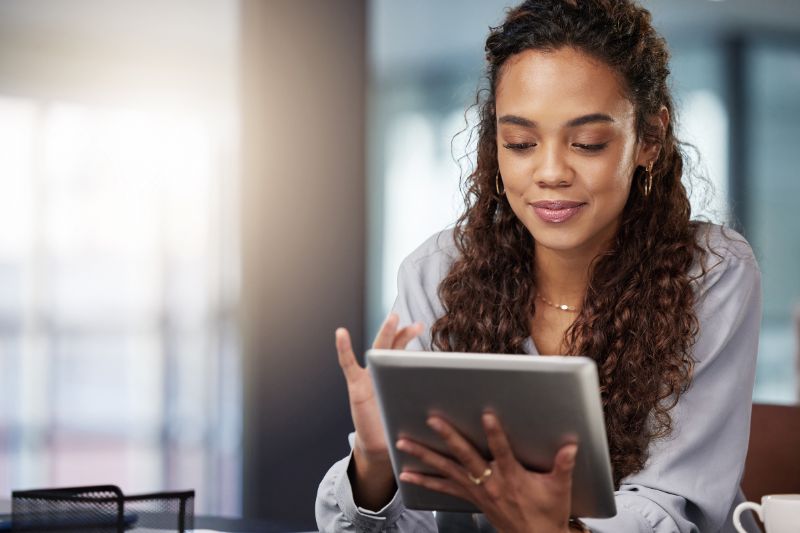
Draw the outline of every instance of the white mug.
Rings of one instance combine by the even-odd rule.
[[[743,502],[736,507],[733,514],[733,523],[739,533],[748,533],[741,525],[740,516],[743,511],[753,510],[766,527],[766,533],[800,533],[800,494],[779,494],[777,495],[767,495],[762,498],[761,504],[750,502]]]

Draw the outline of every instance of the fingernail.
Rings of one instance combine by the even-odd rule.
[[[574,463],[577,453],[577,447],[578,446],[574,445],[569,449],[567,456],[567,460],[570,462]]]
[[[346,333],[347,333],[345,329],[340,327],[336,329],[335,334],[335,344],[337,347],[337,349],[346,349]]]
[[[443,429],[443,425],[439,419],[435,418],[430,418],[427,420],[427,424],[433,429],[437,431],[439,431]]]
[[[406,472],[401,472],[399,479],[402,481],[410,482],[413,478],[414,477],[410,474]]]
[[[490,429],[494,429],[496,426],[496,420],[494,416],[490,413],[484,413],[482,416],[482,420],[485,427]]]
[[[407,441],[402,439],[401,439],[396,442],[396,444],[397,448],[401,450],[405,450],[408,448]]]

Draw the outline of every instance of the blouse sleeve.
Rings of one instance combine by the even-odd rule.
[[[584,519],[592,531],[601,533],[624,532],[661,533],[711,531],[723,530],[739,488],[747,450],[761,311],[760,273],[749,246],[742,240],[729,242],[721,257],[699,282],[696,307],[700,330],[693,352],[696,363],[692,383],[671,412],[673,430],[670,436],[650,444],[648,463],[642,471],[625,479],[616,493],[618,515],[609,519]]]
[[[391,531],[395,533],[432,533],[438,531],[433,512],[406,509],[398,492],[384,508],[374,512],[359,507],[355,504],[348,472],[352,453],[330,467],[319,487],[314,511],[320,533],[349,532],[376,532]],[[416,322],[424,322],[426,333],[406,346],[410,350],[430,349],[430,327],[435,319],[437,304],[432,301],[431,296],[436,294],[436,282],[432,276],[425,275],[417,268],[418,252],[403,261],[398,274],[398,295],[392,310],[399,315],[401,327]],[[350,444],[352,449],[355,433],[350,434]],[[434,284],[432,293],[428,285]]]
[[[355,504],[348,472],[352,455],[351,454],[334,464],[329,470],[319,486],[315,506],[316,520],[320,533],[355,532],[379,532],[390,531],[394,533],[435,533],[437,529],[433,514],[428,511],[414,511],[406,509],[397,491],[387,506],[377,511],[372,511],[359,507]],[[351,445],[355,434],[350,434]]]

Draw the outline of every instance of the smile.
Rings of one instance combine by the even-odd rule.
[[[537,215],[544,221],[550,223],[561,223],[565,222],[577,214],[586,203],[580,202],[568,201],[560,200],[554,201],[539,201],[530,204]]]

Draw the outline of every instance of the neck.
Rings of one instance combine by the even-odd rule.
[[[589,280],[589,268],[593,260],[610,248],[618,227],[618,222],[580,246],[567,250],[560,250],[543,246],[535,242],[534,265],[535,285],[540,294],[557,305],[566,305],[580,309],[582,305]]]
[[[557,305],[565,304],[579,309],[582,305],[589,279],[589,266],[601,250],[576,251],[572,250],[566,251],[549,249],[538,245],[535,250],[534,270],[536,278],[536,286],[539,293],[551,302]]]

